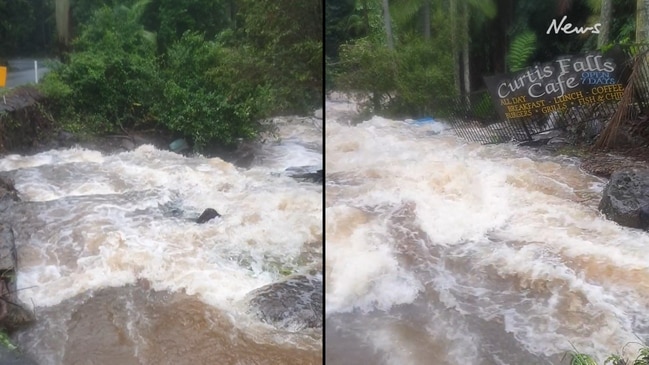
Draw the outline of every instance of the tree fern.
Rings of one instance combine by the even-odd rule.
[[[518,71],[524,68],[527,64],[530,58],[536,50],[537,44],[537,37],[532,31],[526,30],[515,37],[511,43],[507,58],[509,69],[512,73]]]

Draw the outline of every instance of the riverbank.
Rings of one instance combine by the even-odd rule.
[[[596,176],[609,179],[614,171],[622,169],[630,168],[649,169],[649,148],[645,147],[641,147],[617,148],[606,151],[593,151],[590,146],[583,146],[565,145],[556,149],[543,147],[535,148],[538,153],[549,154],[558,156],[563,155],[574,157],[579,160],[579,166],[583,171]]]
[[[98,151],[106,155],[134,150],[143,145],[152,145],[160,150],[171,150],[187,155],[192,153],[191,144],[183,149],[172,149],[171,144],[182,139],[180,135],[162,128],[151,128],[140,130],[125,130],[121,133],[109,134],[90,134],[86,132],[74,133],[66,129],[64,124],[54,120],[43,104],[47,102],[40,91],[32,85],[11,90],[5,94],[6,104],[0,100],[0,157],[11,154],[32,155],[55,149],[64,149],[74,147]],[[322,122],[322,109],[318,109],[310,116],[277,116],[263,121],[259,137],[255,140],[242,140],[230,145],[215,143],[209,144],[201,149],[200,153],[207,157],[218,157],[239,167],[248,168],[253,161],[260,144],[278,142],[280,138],[276,135],[277,123],[281,124],[290,123],[296,126],[318,124]]]

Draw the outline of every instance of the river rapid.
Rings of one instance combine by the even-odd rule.
[[[601,364],[609,354],[619,353],[634,359],[641,343],[649,340],[649,233],[622,227],[604,218],[596,209],[606,181],[579,170],[577,159],[559,156],[545,156],[511,144],[479,145],[459,139],[441,123],[417,124],[374,116],[360,123],[349,122],[355,105],[338,100],[326,102],[326,186],[325,191],[326,240],[325,281],[326,335],[325,362],[331,365],[354,364],[434,364],[438,365],[545,364],[568,364],[567,350],[590,354]]]
[[[40,365],[109,364],[318,364],[322,362],[322,337],[320,328],[279,328],[261,321],[249,308],[250,291],[298,274],[322,278],[322,185],[298,181],[282,173],[286,168],[306,165],[322,168],[323,134],[321,120],[310,118],[276,118],[277,135],[254,147],[256,156],[250,168],[241,169],[218,158],[188,157],[144,145],[130,152],[108,154],[82,149],[53,150],[31,156],[10,155],[0,159],[0,171],[12,178],[23,202],[2,217],[13,225],[18,255],[18,285],[20,300],[35,311],[37,324],[13,336],[17,345]],[[222,216],[202,225],[194,221],[207,207],[216,209]]]

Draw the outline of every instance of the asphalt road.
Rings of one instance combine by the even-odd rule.
[[[13,59],[8,61],[8,70],[5,88],[13,88],[22,85],[36,82],[34,64],[35,59]],[[36,59],[38,63],[38,80],[41,80],[42,78],[50,69],[45,66],[52,60],[44,59]]]

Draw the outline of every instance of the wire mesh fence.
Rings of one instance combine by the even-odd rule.
[[[513,141],[523,142],[533,140],[537,135],[554,130],[569,130],[575,135],[593,138],[603,130],[606,124],[618,107],[618,100],[610,100],[592,104],[571,106],[560,110],[553,111],[544,115],[536,115],[509,120],[502,119],[497,110],[487,89],[471,93],[458,99],[453,106],[449,119],[451,126],[457,135],[465,139],[485,144],[498,143]],[[629,58],[640,57],[638,73],[639,77],[634,84],[634,101],[625,107],[632,109],[630,115],[637,115],[641,113],[649,114],[649,45],[634,45],[622,48]],[[622,77],[628,77],[629,71]]]

